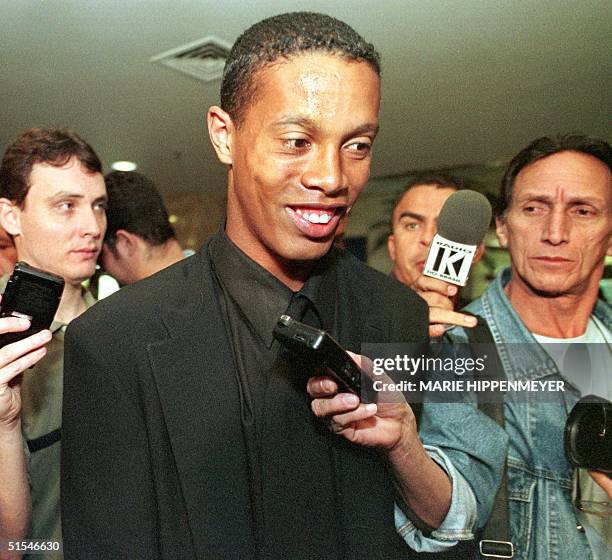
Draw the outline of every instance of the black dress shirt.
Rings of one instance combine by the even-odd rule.
[[[306,391],[306,380],[317,373],[297,363],[272,335],[279,315],[288,314],[313,326],[333,331],[335,320],[336,285],[333,253],[319,260],[300,292],[294,292],[241,251],[227,236],[223,230],[211,240],[210,253],[214,276],[218,284],[222,313],[234,356],[234,364],[240,392],[241,418],[249,462],[252,510],[255,538],[260,556],[274,558],[276,547],[286,536],[287,523],[302,522],[309,525],[309,531],[316,530],[316,520],[310,519],[308,500],[327,501],[326,509],[333,511],[336,492],[334,462],[328,440],[332,436],[310,410],[310,399]],[[286,511],[287,495],[295,496],[293,512]],[[304,423],[314,428],[304,438]],[[329,527],[321,527],[323,533],[330,534]]]

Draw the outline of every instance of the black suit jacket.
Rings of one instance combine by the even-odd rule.
[[[246,472],[238,390],[232,356],[217,299],[206,246],[198,254],[100,302],[70,325],[66,337],[62,454],[62,509],[65,558],[194,559],[242,559],[254,557],[252,536],[235,530],[249,513],[248,496],[235,490],[242,484]],[[332,536],[338,540],[338,551],[317,551],[317,535],[311,535],[312,548],[286,552],[300,558],[409,558],[413,555],[395,532],[393,520],[394,493],[391,478],[377,454],[352,445],[334,435],[334,455],[344,474],[337,490],[343,511]],[[337,260],[338,295],[337,312],[352,317],[338,335],[344,348],[359,352],[361,342],[424,341],[427,335],[427,308],[423,300],[398,283],[360,263],[347,253],[339,253]],[[309,527],[292,527],[297,520],[287,518],[287,528],[307,536]]]

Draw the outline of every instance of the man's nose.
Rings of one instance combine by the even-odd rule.
[[[80,227],[82,236],[90,236],[94,238],[100,238],[104,230],[105,219],[104,215],[95,209],[87,209],[82,212]]]
[[[428,247],[431,243],[437,231],[437,226],[435,222],[428,222],[423,224],[421,231],[420,243],[424,246]]]
[[[546,216],[546,220],[542,234],[543,236],[543,240],[548,242],[553,245],[558,245],[568,241],[569,237],[570,223],[570,219],[566,214],[564,210],[559,208],[560,209],[552,209],[550,213]]]
[[[309,164],[302,177],[302,182],[305,187],[314,189],[318,189],[329,195],[335,195],[344,188],[344,181],[341,156],[338,149],[334,146],[319,148],[314,154]]]

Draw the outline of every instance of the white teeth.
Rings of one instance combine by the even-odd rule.
[[[295,212],[309,222],[315,224],[328,224],[334,215],[324,212],[320,212],[322,213],[304,211],[301,209],[296,209]]]

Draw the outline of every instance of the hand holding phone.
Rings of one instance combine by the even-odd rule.
[[[341,392],[349,392],[361,395],[361,370],[349,355],[327,332],[304,324],[286,315],[281,315],[274,330],[274,337],[280,341],[284,346],[297,355],[305,362],[321,368],[324,372],[330,375],[338,382]]]
[[[50,327],[60,302],[64,286],[63,278],[54,274],[33,267],[20,260],[16,265],[7,285],[0,304],[0,317],[8,317],[27,318],[31,323],[28,329],[18,332],[8,332],[0,335],[0,347],[23,339],[42,330]]]

